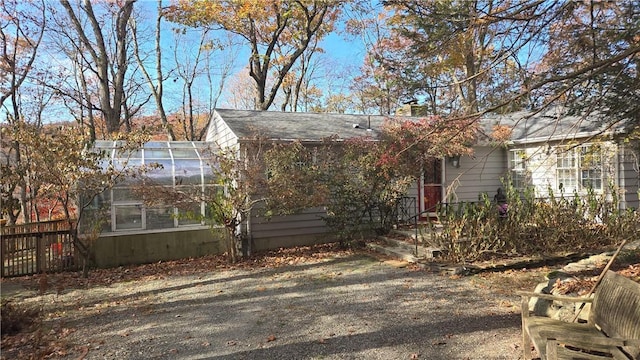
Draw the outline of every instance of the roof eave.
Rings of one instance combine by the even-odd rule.
[[[509,145],[522,145],[536,143],[556,142],[563,141],[568,141],[578,139],[612,136],[618,133],[621,133],[621,131],[608,131],[604,132],[598,131],[592,131],[590,132],[583,132],[572,134],[567,134],[550,136],[536,137],[520,139],[512,140],[506,143]]]

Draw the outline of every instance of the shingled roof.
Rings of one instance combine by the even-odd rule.
[[[239,139],[248,139],[258,134],[276,140],[320,141],[329,137],[335,136],[339,139],[345,139],[366,136],[377,137],[384,122],[388,119],[418,119],[413,117],[324,113],[313,113],[220,109],[216,109],[216,112]],[[623,131],[623,124],[609,124],[601,114],[593,112],[585,116],[567,114],[566,109],[559,107],[550,107],[539,112],[520,111],[502,115],[485,115],[479,119],[482,134],[490,136],[496,126],[506,126],[512,129],[511,141],[515,144],[567,140],[585,138],[596,135],[613,134]],[[491,138],[479,139],[479,144],[485,144]]]
[[[610,124],[600,113],[594,112],[584,115],[578,115],[568,114],[563,107],[550,107],[538,112],[522,111],[501,115],[488,115],[481,119],[481,126],[486,134],[491,134],[494,127],[499,125],[510,127],[512,131],[511,140],[515,143],[526,143],[567,140],[585,138],[592,136],[617,133],[623,131],[623,123]]]
[[[257,133],[275,140],[319,141],[335,135],[340,139],[345,139],[369,135],[376,138],[383,123],[388,117],[384,116],[323,113],[312,113],[288,112],[240,110],[222,109],[216,109],[216,113],[220,116],[239,139],[251,138]]]

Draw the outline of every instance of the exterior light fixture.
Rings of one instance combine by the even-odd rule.
[[[455,168],[459,168],[460,166],[460,155],[454,155],[449,157],[449,162],[451,166]]]

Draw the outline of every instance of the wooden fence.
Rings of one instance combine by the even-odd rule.
[[[74,248],[69,225],[66,221],[49,221],[42,222],[0,227],[1,254],[2,260],[1,276],[6,277],[27,275],[45,272],[71,270],[78,268],[78,255]]]

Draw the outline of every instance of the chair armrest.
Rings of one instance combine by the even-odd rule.
[[[529,311],[529,299],[534,297],[537,298],[549,300],[566,302],[585,303],[589,303],[593,302],[593,298],[589,297],[560,296],[548,294],[528,292],[519,291],[515,293],[521,296],[521,312],[523,321],[530,316]]]
[[[570,332],[559,334],[556,332],[549,332],[541,331],[540,334],[543,338],[554,339],[564,344],[573,345],[579,347],[591,348],[596,347],[640,347],[640,339],[634,339],[618,338],[606,337],[603,333],[601,336],[597,335],[588,335],[583,333],[579,334],[574,334]]]
[[[564,301],[569,302],[589,303],[593,302],[593,298],[589,297],[584,297],[562,296],[539,293],[518,291],[516,294],[524,298],[530,298],[535,297],[548,300]]]
[[[546,360],[572,360],[576,359],[587,360],[629,360],[628,356],[615,346],[608,346],[596,345],[582,346],[572,343],[566,343],[556,340],[548,340],[546,344]]]
[[[636,347],[640,347],[640,340],[633,339],[608,338],[603,335],[599,336],[566,336],[567,334],[559,335],[557,333],[553,335],[556,339],[547,339],[546,345],[547,359],[551,360],[560,359],[600,359],[607,360],[612,358],[615,360],[629,360],[628,355],[621,350],[623,348]]]

